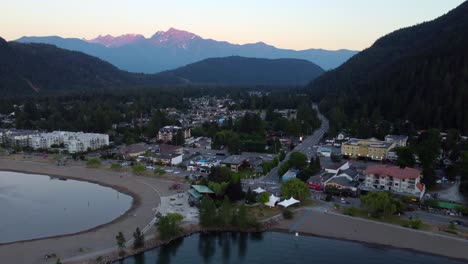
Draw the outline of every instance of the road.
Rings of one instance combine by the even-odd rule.
[[[303,152],[306,156],[313,148],[313,146],[318,144],[323,136],[329,129],[329,122],[327,118],[320,113],[317,104],[312,104],[312,106],[317,112],[318,116],[321,121],[321,127],[315,131],[312,135],[305,138],[302,143],[298,144],[293,151]],[[274,168],[266,175],[260,179],[261,181],[272,182],[279,182],[278,169],[281,165],[289,159],[290,151],[284,160],[278,166]]]

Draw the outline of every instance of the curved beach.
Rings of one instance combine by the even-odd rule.
[[[56,166],[50,163],[5,159],[0,159],[0,170],[56,176],[90,182],[114,188],[133,197],[133,205],[126,213],[111,222],[75,234],[59,236],[5,244],[0,245],[0,263],[44,263],[44,256],[54,254],[63,259],[74,257],[81,260],[94,259],[101,255],[106,255],[115,248],[115,237],[118,232],[122,231],[127,239],[131,238],[136,227],[144,228],[153,220],[156,207],[160,204],[160,196],[169,195],[169,187],[173,182],[144,177],[135,176],[117,172],[74,166]]]

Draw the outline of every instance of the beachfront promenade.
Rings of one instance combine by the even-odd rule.
[[[298,212],[293,220],[285,221],[278,226],[280,230],[293,233],[298,232],[303,235],[306,234],[350,240],[414,250],[427,253],[461,259],[468,260],[468,240],[451,237],[444,235],[411,229],[389,224],[339,214],[329,211],[323,207],[306,208]]]
[[[0,263],[47,263],[43,257],[47,254],[55,254],[62,259],[72,258],[80,261],[79,255],[98,257],[92,252],[107,252],[116,245],[115,235],[121,230],[127,239],[131,238],[136,227],[145,228],[154,218],[155,211],[160,203],[160,196],[170,195],[169,187],[173,182],[151,178],[135,176],[108,170],[93,169],[76,166],[56,166],[50,163],[27,161],[19,161],[8,159],[0,159],[0,171],[14,171],[46,175],[70,177],[79,180],[89,181],[114,188],[134,196],[134,206],[124,215],[110,223],[105,224],[94,229],[76,234],[0,245]],[[55,263],[54,259],[49,263]],[[84,192],[83,197],[87,196]]]

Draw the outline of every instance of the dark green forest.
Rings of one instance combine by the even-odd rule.
[[[210,58],[175,69],[158,74],[159,76],[176,77],[183,79],[191,83],[219,84],[232,85],[246,84],[281,85],[304,85],[324,73],[324,69],[309,61],[297,59],[272,59],[250,58],[235,56],[221,58]]]
[[[363,129],[370,127],[372,131],[387,126],[409,124],[417,129],[437,128],[442,129],[456,128],[464,133],[468,132],[468,83],[468,4],[466,2],[447,14],[435,20],[399,30],[380,38],[369,48],[356,55],[340,67],[321,76],[311,83],[307,88],[316,100],[320,100],[320,107],[330,119],[334,131],[353,125]]]

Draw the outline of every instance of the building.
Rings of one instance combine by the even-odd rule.
[[[341,170],[345,170],[350,168],[350,163],[347,161],[343,161],[339,163],[334,163],[328,164],[324,166],[324,169],[327,173],[336,174]]]
[[[32,137],[40,133],[37,131],[28,130],[6,129],[1,129],[0,132],[0,144],[6,145],[12,147],[31,147],[31,141]]]
[[[328,146],[320,146],[317,151],[318,154],[324,157],[330,157],[332,153],[332,148]]]
[[[339,170],[334,176],[325,181],[324,186],[325,184],[325,188],[329,186],[334,187],[340,190],[347,190],[351,191],[355,193],[358,191],[359,181],[359,173],[355,170],[349,167],[348,168],[343,170]]]
[[[385,141],[388,142],[394,142],[396,147],[404,147],[407,145],[408,137],[409,136],[401,135],[388,135],[386,136],[385,137]]]
[[[208,187],[204,185],[191,185],[191,187],[188,192],[189,196],[189,203],[193,204],[192,203],[196,204],[200,203],[200,202],[204,195],[205,196],[210,196],[214,195],[214,192]]]
[[[249,167],[248,160],[248,156],[242,155],[233,155],[229,157],[220,162],[221,167],[226,167],[230,169],[230,170],[234,172],[238,172],[243,168]]]
[[[300,170],[290,169],[282,176],[282,180],[285,181],[295,178],[296,178],[299,172],[299,171]]]
[[[183,156],[182,154],[172,153],[162,154],[158,153],[151,156],[150,159],[153,163],[157,163],[163,165],[175,165],[180,164],[183,160]]]
[[[189,128],[184,128],[176,126],[165,126],[159,130],[157,139],[164,142],[172,142],[173,138],[177,133],[182,132],[184,136],[184,140],[191,137],[191,129]]]
[[[341,145],[341,151],[342,155],[347,157],[354,158],[368,158],[374,160],[381,160],[388,159],[389,151],[396,146],[396,142],[391,142],[381,141],[374,138],[366,139],[356,139],[354,138]]]
[[[410,195],[422,197],[425,191],[425,186],[421,182],[421,172],[417,169],[405,167],[404,169],[397,166],[381,165],[373,165],[367,167],[364,172],[365,180],[361,186],[361,189],[370,190],[377,190],[388,191],[404,195]]]
[[[148,145],[144,143],[138,143],[136,144],[132,144],[124,147],[119,150],[119,154],[125,159],[135,158],[144,154],[148,151]]]

